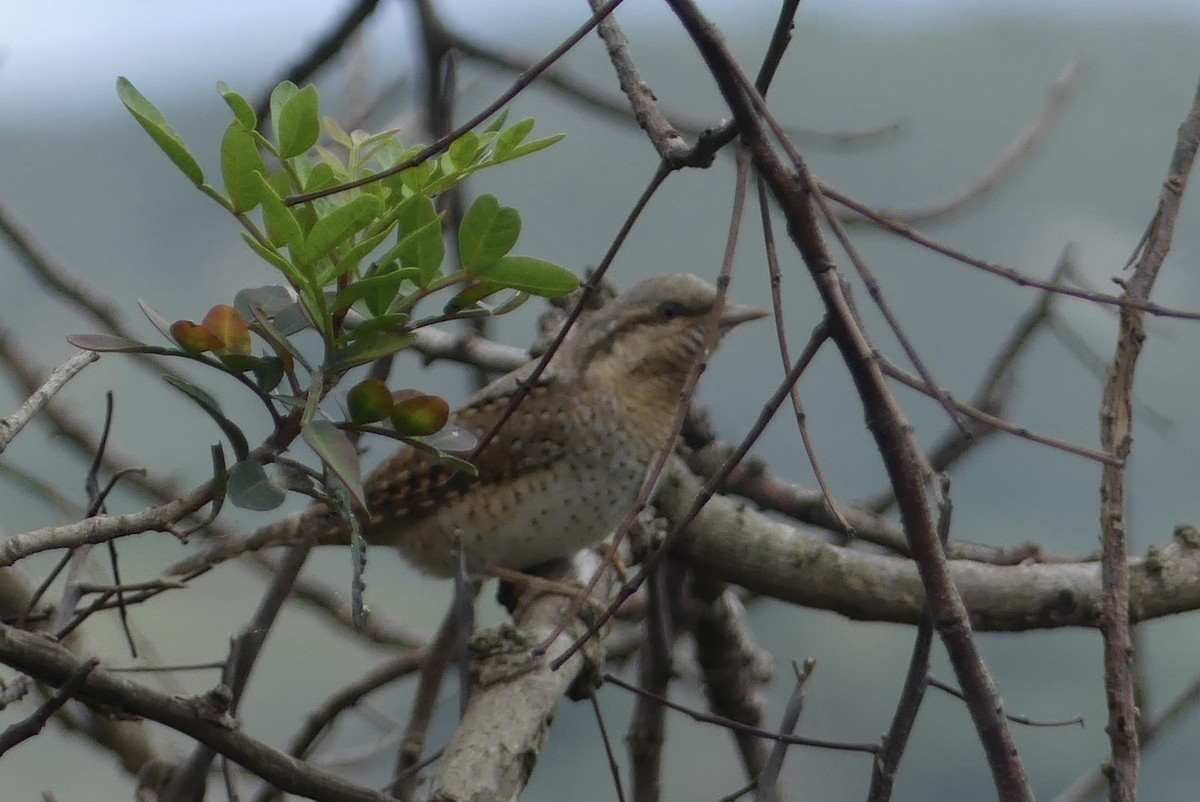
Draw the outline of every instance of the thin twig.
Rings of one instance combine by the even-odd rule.
[[[1109,795],[1111,802],[1136,802],[1140,759],[1129,612],[1130,584],[1126,523],[1128,519],[1127,474],[1124,466],[1105,466],[1101,482],[1102,594],[1101,630],[1104,643],[1104,681],[1108,715],[1107,731],[1112,751],[1112,772],[1109,778]],[[1124,283],[1124,298],[1134,301],[1147,300],[1172,243],[1175,223],[1200,141],[1200,84],[1180,129],[1158,204],[1136,256],[1131,277]],[[1100,416],[1100,438],[1102,446],[1125,460],[1132,448],[1133,407],[1131,402],[1135,367],[1146,337],[1139,311],[1127,306],[1121,309],[1118,339],[1102,400]]]
[[[1026,275],[1010,267],[976,258],[964,252],[946,245],[910,226],[878,212],[871,207],[824,183],[814,179],[814,185],[819,188],[821,195],[861,214],[881,227],[932,251],[964,264],[1005,279],[1019,286],[1039,289],[1098,304],[1141,311],[1154,316],[1190,320],[1200,320],[1200,312],[1166,307],[1144,300],[1112,295],[1063,284],[1058,284]]]
[[[651,696],[656,702],[688,716],[697,722],[713,724],[737,732],[741,732],[757,737],[789,744],[838,751],[856,752],[873,755],[877,755],[879,750],[875,744],[842,742],[803,737],[769,730],[744,724],[727,718],[698,711],[667,699]],[[639,695],[649,695],[645,690],[610,673],[605,673],[603,677],[605,681]]]
[[[425,147],[411,158],[373,175],[318,191],[300,194],[286,198],[285,203],[290,206],[309,202],[316,199],[352,189],[398,174],[445,152],[452,143],[488,119],[530,84],[545,70],[557,61],[586,36],[598,24],[621,4],[624,0],[609,0],[584,23],[548,54],[519,76],[511,87],[462,125]]]
[[[759,208],[772,292],[773,310],[780,353],[785,371],[792,363],[786,333],[781,288],[782,280],[775,240],[773,235],[766,187],[760,175],[757,180]],[[836,499],[821,467],[810,433],[797,382],[790,390],[790,398],[797,425],[808,460],[838,531],[848,537],[854,535],[854,530]]]
[[[1084,66],[1083,55],[1076,54],[1050,88],[1041,108],[1026,128],[983,172],[974,182],[950,198],[934,204],[894,210],[880,210],[889,217],[911,223],[923,222],[961,212],[994,191],[1030,154],[1057,120],[1078,87]],[[838,217],[845,225],[864,221],[860,215]]]
[[[88,543],[94,544],[148,531],[169,531],[180,521],[199,510],[211,500],[211,483],[206,483],[184,497],[133,513],[114,515],[101,515],[75,523],[39,529],[10,536],[0,546],[0,568],[8,567],[30,555],[56,549],[76,547]]]
[[[422,659],[418,684],[409,713],[409,718],[396,759],[393,782],[390,789],[391,794],[398,799],[404,800],[411,799],[416,789],[419,769],[415,769],[420,763],[425,749],[427,733],[435,710],[441,685],[448,665],[454,653],[457,640],[460,636],[454,608],[449,609],[431,645]],[[469,692],[466,687],[459,690],[464,696]],[[469,637],[465,632],[461,637]]]
[[[75,671],[58,689],[53,696],[38,707],[30,716],[6,728],[0,735],[0,757],[19,743],[35,736],[41,731],[54,713],[75,695],[83,684],[87,677],[100,662],[97,658],[91,658],[79,666]]]
[[[877,353],[876,358],[885,374],[909,387],[932,397],[943,395],[954,408],[968,417],[984,425],[1045,446],[1094,461],[1106,466],[1119,466],[1123,464],[1123,458],[1117,454],[1087,448],[1056,438],[1034,432],[1022,426],[1017,425],[954,398],[942,390],[933,390],[921,379],[906,372]]]
[[[648,580],[646,614],[643,624],[643,636],[638,658],[638,684],[658,697],[667,697],[675,673],[672,648],[675,627],[671,605],[667,598],[668,586],[678,584],[671,581],[678,568],[667,563],[663,570],[654,573]],[[665,708],[650,701],[650,697],[638,696],[625,738],[630,759],[631,793],[635,802],[657,802],[661,797],[663,748],[666,740]]]
[[[807,658],[802,665],[793,664],[795,679],[793,690],[786,704],[779,731],[790,734],[794,731],[803,708],[804,696],[804,688],[815,666],[815,661]],[[771,752],[766,768],[757,779],[755,790],[755,802],[770,802],[778,798],[777,792],[779,777],[787,750],[787,744],[781,741],[777,741]]]
[[[604,720],[603,714],[594,688],[589,688],[588,696],[597,724],[605,750],[614,789],[618,802],[626,802],[620,772]]]
[[[1076,725],[1083,726],[1085,721],[1084,716],[1078,715],[1064,719],[1050,720],[1035,719],[1028,716],[1005,712],[1006,717],[1011,721],[1026,726],[1048,728],[1072,726]],[[927,684],[953,696],[961,700],[963,696],[962,692],[950,684],[942,681],[930,675],[926,679]]]
[[[288,754],[301,759],[307,758],[314,745],[343,712],[359,704],[365,696],[417,671],[424,661],[427,653],[424,649],[417,649],[406,654],[390,659],[353,682],[339,689],[318,706],[307,714],[301,728],[290,740],[287,748]],[[277,788],[264,787],[255,798],[255,802],[276,802],[283,797]]]

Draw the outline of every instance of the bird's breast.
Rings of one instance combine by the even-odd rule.
[[[445,499],[420,520],[398,520],[389,525],[397,528],[390,538],[417,567],[436,575],[453,575],[460,548],[469,568],[500,567],[521,570],[567,555],[607,538],[634,501],[658,447],[644,432],[644,420],[631,425],[627,410],[616,398],[579,396],[566,400],[553,414],[571,418],[570,436],[555,438],[555,459],[545,462],[539,452],[548,447],[534,426],[524,425],[519,437],[505,437],[506,457],[516,468],[510,476],[497,481],[481,482],[455,497]]]

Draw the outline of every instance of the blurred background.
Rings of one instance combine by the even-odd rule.
[[[1099,289],[1112,289],[1153,212],[1177,130],[1200,75],[1200,6],[1188,0],[971,3],[808,0],[770,97],[784,122],[811,130],[863,129],[898,123],[896,133],[851,146],[816,137],[798,140],[816,175],[860,200],[898,210],[946,200],[971,183],[1036,116],[1057,76],[1077,57],[1083,59],[1077,90],[1027,161],[978,205],[921,226],[935,237],[979,257],[1045,278],[1069,243],[1081,272]],[[180,176],[118,103],[113,83],[124,74],[155,102],[211,172],[229,113],[212,86],[221,79],[256,100],[327,31],[346,6],[336,2],[0,3],[0,204],[150,342],[157,336],[135,306],[144,297],[171,319],[197,318],[244,287],[276,282],[275,274],[242,246],[236,224]],[[513,118],[536,116],[538,134],[567,133],[551,150],[469,181],[468,193],[492,192],[520,210],[524,224],[519,250],[581,270],[598,262],[658,161],[642,132],[534,86],[513,101]],[[776,721],[791,685],[790,660],[817,659],[799,732],[817,737],[869,742],[886,729],[908,660],[913,631],[761,602],[750,611],[760,642],[778,661],[771,711]],[[966,398],[1034,293],[870,230],[858,228],[855,240],[941,386]],[[1087,554],[1098,548],[1098,464],[1001,435],[954,469],[955,538],[1003,545],[1036,540],[1057,553]],[[1083,728],[1015,729],[1037,797],[1050,799],[1107,752],[1098,633],[1066,631],[980,637],[1010,711],[1042,718],[1086,717]],[[1194,323],[1153,319],[1137,380],[1142,403],[1132,466],[1131,533],[1136,554],[1167,540],[1177,522],[1199,523],[1200,426],[1194,413],[1200,331]],[[112,354],[74,381],[60,398],[92,428],[103,420],[103,392],[115,390],[114,445],[135,464],[190,485],[209,475],[208,445],[220,437],[213,424],[155,376]],[[286,614],[268,643],[243,706],[244,727],[257,737],[282,745],[318,700],[386,655],[352,637],[331,633],[303,611]],[[621,287],[654,272],[685,271],[713,278],[720,264],[734,184],[731,159],[674,176],[656,196],[609,274]],[[257,573],[227,565],[133,614],[132,621],[162,663],[218,660],[262,593]],[[421,56],[408,3],[382,4],[348,53],[317,76],[328,115],[409,75],[395,103],[371,118],[370,129],[411,122]],[[959,701],[931,691],[901,770],[895,800],[987,799],[995,793],[967,712]],[[1023,361],[1008,416],[1038,431],[1095,447],[1102,375],[1044,332]],[[841,499],[862,498],[884,487],[884,475],[839,358],[828,348],[800,384],[823,469]],[[666,109],[716,123],[725,109],[691,43],[662,3],[629,0],[618,15],[645,77]],[[130,786],[109,757],[58,733],[25,743],[0,769],[7,798],[122,799]],[[738,330],[714,361],[699,393],[723,439],[739,440],[782,373],[768,325]],[[466,36],[534,58],[542,56],[588,15],[583,2],[441,0],[445,22]],[[97,328],[41,289],[7,248],[0,248],[0,327],[37,363],[48,368],[73,354],[63,335]],[[614,799],[591,711],[568,703],[562,709],[525,799]],[[666,758],[665,799],[716,799],[743,784],[728,733],[673,716]],[[392,554],[376,553],[367,572],[370,605],[430,633],[449,599],[450,586],[416,577]],[[1153,712],[1200,671],[1200,628],[1194,615],[1142,627]],[[792,749],[783,774],[798,799],[857,799],[865,795],[870,768],[864,756]],[[1200,778],[1195,752],[1200,723],[1192,716],[1147,752],[1141,781],[1145,800],[1190,799]],[[1193,196],[1186,204],[1154,299],[1170,307],[1200,309],[1200,208]],[[33,426],[2,457],[82,500],[86,462]],[[755,68],[775,22],[776,2],[703,3],[747,64]],[[755,450],[783,478],[814,485],[792,420],[781,414]],[[749,213],[731,294],[741,302],[767,304],[769,292],[755,213]],[[151,578],[186,551],[168,535],[144,535],[120,543],[127,581]],[[786,247],[784,290],[794,348],[803,343],[820,312],[804,269]],[[1060,302],[1061,316],[1102,360],[1112,358],[1115,315],[1069,298]],[[53,508],[10,483],[0,483],[0,527],[9,534],[63,520]],[[511,83],[512,76],[463,60],[459,74],[459,119],[465,119]],[[460,400],[470,392],[467,373],[448,364],[423,369],[414,357],[398,364],[399,382]],[[593,87],[616,91],[603,46],[592,36],[565,58],[564,69]],[[253,401],[211,376],[197,375],[252,437],[267,432]],[[943,411],[924,398],[902,391],[904,407],[926,445],[947,428]],[[523,347],[532,340],[536,302],[494,325],[496,338]],[[131,664],[113,622],[97,621],[90,633],[111,665]],[[349,559],[336,552],[316,554],[309,570],[348,590]],[[362,721],[339,728],[332,750],[348,754],[382,736]],[[601,691],[610,730],[623,733],[632,700],[615,688]],[[410,691],[408,685],[374,697],[375,708],[402,721]],[[385,783],[391,764],[390,755],[347,770],[374,786]],[[166,687],[198,693],[217,681],[213,673],[179,675]],[[449,696],[431,744],[450,733],[457,704]],[[24,396],[0,382],[0,414],[8,414]],[[263,519],[228,507],[226,524],[251,528]],[[865,313],[880,347],[898,353],[874,314]],[[700,707],[684,666],[678,698]],[[934,673],[949,681],[953,673],[939,656]],[[114,511],[140,503],[118,495]],[[25,566],[35,577],[51,559]],[[10,708],[0,726],[24,713]]]

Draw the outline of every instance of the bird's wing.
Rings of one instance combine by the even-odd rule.
[[[465,492],[477,485],[499,482],[543,467],[560,458],[565,452],[570,421],[565,406],[578,391],[565,381],[551,377],[539,381],[474,461],[479,475],[473,475],[425,452],[410,448],[402,449],[375,468],[365,481],[366,501],[372,524],[390,520],[419,518],[445,500]],[[451,422],[482,439],[507,409],[512,395],[488,392],[484,390],[469,403],[451,416]]]

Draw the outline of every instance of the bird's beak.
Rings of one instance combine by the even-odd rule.
[[[727,302],[722,308],[719,318],[719,324],[722,330],[728,330],[740,324],[770,316],[770,311],[740,304]]]

